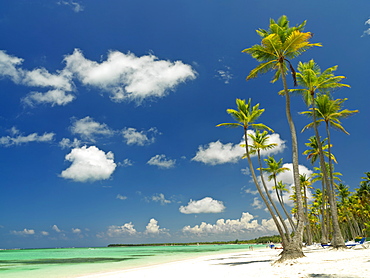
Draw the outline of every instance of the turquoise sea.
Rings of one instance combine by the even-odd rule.
[[[76,277],[93,273],[114,271],[151,265],[180,260],[215,254],[249,251],[251,245],[220,245],[162,246],[122,247],[88,248],[37,249],[0,250],[0,277],[5,278],[18,278],[22,277],[33,278],[47,278]],[[265,248],[265,245],[252,245],[255,248]]]

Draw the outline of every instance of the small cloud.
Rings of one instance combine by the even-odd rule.
[[[152,128],[147,131],[148,132],[142,131],[138,131],[134,128],[125,128],[122,132],[123,137],[126,142],[127,145],[136,145],[141,146],[148,145],[154,143],[155,139],[154,135],[158,133],[157,129],[156,128]],[[152,136],[148,138],[148,134],[152,134]]]
[[[160,193],[158,194],[151,196],[153,197],[147,198],[145,199],[155,202],[160,202],[162,206],[163,205],[164,205],[172,203],[172,201],[166,199],[164,195],[165,194]]]
[[[93,142],[95,142],[95,137],[98,136],[112,136],[115,132],[109,128],[105,123],[101,123],[94,121],[91,117],[87,116],[87,117],[78,120],[76,119],[72,119],[71,133],[79,135],[84,139]]]
[[[3,145],[7,147],[14,145],[18,145],[25,144],[31,142],[49,142],[53,141],[55,134],[56,133],[45,133],[42,135],[37,134],[39,133],[34,133],[27,135],[21,135],[19,131],[14,127],[10,131],[13,137],[9,136],[0,137],[0,145]]]
[[[22,236],[33,235],[35,234],[35,230],[31,229],[25,229],[21,231],[16,231],[14,230],[10,232],[11,234],[18,235]]]
[[[130,223],[125,223],[125,224],[121,226],[117,226],[113,225],[108,227],[108,229],[106,233],[108,237],[116,237],[129,236],[133,236],[137,234],[138,233],[134,227],[134,226],[131,221]]]
[[[53,225],[52,227],[52,231],[53,230],[59,233],[62,232],[58,227],[57,225]]]
[[[220,80],[224,81],[225,84],[229,84],[231,79],[233,79],[233,75],[230,72],[230,67],[226,67],[226,70],[217,70],[217,73],[216,78],[217,76]]]
[[[59,145],[62,149],[77,148],[81,146],[82,144],[82,142],[76,138],[75,137],[73,141],[71,141],[71,140],[67,138],[63,138],[59,143]]]
[[[368,28],[368,29],[364,31],[361,37],[364,37],[366,35],[370,35],[370,28]],[[370,25],[370,20],[369,18],[366,22],[365,20],[365,25]]]
[[[72,228],[72,233],[79,234],[81,233],[81,229],[77,228]]]
[[[85,9],[84,8],[80,3],[72,1],[72,0],[68,1],[58,1],[57,4],[60,5],[65,5],[71,7],[72,9],[75,13],[81,12]]]
[[[263,207],[262,203],[259,199],[258,197],[255,197],[253,200],[252,206],[256,209],[262,209]]]
[[[157,166],[160,168],[162,168],[167,169],[172,168],[175,166],[176,160],[167,159],[165,155],[161,154],[163,155],[157,155],[151,158],[147,163],[147,164],[155,166]]]
[[[119,193],[116,197],[116,199],[125,200],[129,197],[124,196],[120,194]]]
[[[133,162],[132,161],[128,159],[124,159],[123,161],[118,163],[119,166],[128,167],[133,166]]]
[[[26,105],[33,107],[38,104],[51,104],[52,107],[56,105],[60,106],[64,106],[68,104],[73,101],[76,97],[74,95],[70,94],[66,94],[66,92],[62,90],[58,89],[53,89],[55,90],[49,90],[49,91],[45,93],[37,92],[32,92],[22,99],[22,102]]]
[[[250,174],[250,169],[247,167],[243,169],[241,169],[242,174],[245,175],[250,176],[251,172]]]
[[[218,201],[213,199],[210,197],[206,197],[202,199],[197,201],[195,200],[190,200],[190,201],[187,206],[181,206],[179,209],[180,212],[186,214],[210,213],[219,213],[224,211],[225,210],[225,206],[224,206],[222,201]]]
[[[162,228],[161,230],[158,224],[158,221],[153,218],[152,218],[147,225],[144,234],[150,235],[154,235],[163,234],[163,233],[168,234],[167,231],[167,229]]]
[[[41,231],[41,235],[46,236],[50,235],[49,234],[49,232],[45,231]]]
[[[258,194],[258,190],[253,190],[249,188],[245,189],[244,192],[248,194],[257,195]]]
[[[60,176],[66,179],[70,179],[77,182],[85,182],[89,181],[91,182],[99,180],[104,180],[109,179],[115,170],[116,166],[118,166],[114,162],[114,156],[112,152],[108,152],[106,153],[94,146],[86,147],[88,146],[84,146],[80,148],[75,148],[64,158],[72,163],[70,167],[63,171]]]

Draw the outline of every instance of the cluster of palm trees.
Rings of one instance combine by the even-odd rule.
[[[307,21],[290,28],[287,16],[282,16],[276,21],[271,18],[268,30],[260,29],[256,31],[262,42],[242,51],[249,54],[259,62],[258,66],[249,73],[247,80],[254,78],[259,75],[270,71],[274,72],[272,82],[282,79],[283,90],[278,93],[285,96],[285,110],[291,135],[294,188],[292,194],[294,205],[293,211],[289,212],[284,203],[283,192],[287,190],[285,185],[277,179],[277,175],[290,169],[282,167],[282,159],[277,161],[271,156],[264,160],[268,167],[263,167],[261,156],[261,151],[276,147],[269,143],[269,137],[268,132],[274,131],[263,123],[255,123],[264,111],[258,104],[252,105],[251,99],[247,101],[239,99],[236,100],[237,109],[226,109],[236,122],[219,124],[218,126],[237,127],[242,127],[244,131],[245,146],[245,154],[243,158],[247,158],[251,174],[258,191],[273,219],[281,237],[284,248],[279,261],[297,258],[304,256],[302,249],[303,240],[309,243],[315,240],[326,244],[330,240],[332,245],[337,248],[345,248],[343,233],[346,237],[358,235],[358,231],[362,231],[367,220],[363,215],[359,215],[360,209],[356,210],[354,204],[366,204],[363,196],[346,194],[337,205],[336,189],[340,192],[335,182],[337,176],[334,171],[333,163],[337,162],[331,150],[331,142],[330,127],[338,129],[348,134],[341,124],[340,120],[354,114],[357,110],[342,109],[343,103],[346,99],[334,99],[331,94],[336,89],[350,86],[340,82],[346,77],[334,75],[337,65],[322,71],[317,63],[313,60],[306,62],[299,62],[296,70],[290,61],[314,46],[321,46],[321,43],[310,43],[312,33],[303,31]],[[317,163],[317,172],[312,179],[299,173],[299,156],[296,129],[291,115],[290,98],[291,94],[301,94],[309,110],[301,113],[312,118],[312,122],[304,127],[302,131],[313,128],[315,135],[311,137],[306,145],[311,149],[304,152],[313,164]],[[307,194],[312,182],[321,180],[322,184],[321,190],[317,190],[314,195],[316,199],[309,205]],[[266,174],[269,181],[273,180],[276,197],[280,205],[280,210],[276,205],[266,184],[264,174]],[[291,73],[296,88],[289,89],[286,76]],[[250,155],[257,155],[259,178],[258,178]],[[319,127],[321,123],[325,125],[325,139],[320,138]],[[351,203],[353,209],[349,209]]]

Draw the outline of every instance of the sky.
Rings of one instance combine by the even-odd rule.
[[[342,174],[341,181],[355,191],[368,168],[369,146],[369,112],[366,98],[369,88],[370,4],[368,0],[340,1],[294,1],[190,0],[186,1],[98,0],[16,0],[0,2],[0,98],[0,248],[70,247],[75,246],[104,246],[113,243],[189,242],[246,239],[278,233],[256,192],[240,143],[243,139],[242,130],[215,126],[220,123],[233,121],[225,109],[236,108],[235,98],[248,99],[266,110],[259,120],[273,129],[270,140],[278,146],[262,155],[283,159],[285,167],[291,168],[291,140],[285,113],[285,99],[276,93],[282,89],[281,81],[271,84],[271,72],[247,82],[245,78],[258,63],[241,50],[260,42],[255,30],[268,27],[269,19],[287,15],[292,26],[307,20],[306,30],[315,34],[310,41],[322,43],[323,47],[312,48],[292,61],[293,65],[313,59],[324,69],[338,64],[336,74],[346,76],[345,82],[352,87],[334,91],[334,98],[348,98],[343,107],[360,112],[341,122],[350,135],[332,130],[333,151],[339,163],[334,168]],[[315,170],[303,154],[312,131],[299,132],[311,120],[298,113],[307,110],[300,96],[293,96],[292,112],[298,133],[300,172],[310,176]],[[277,177],[290,187],[293,183],[291,171]],[[288,193],[284,200],[291,206]],[[289,86],[293,87],[292,80],[288,78]]]

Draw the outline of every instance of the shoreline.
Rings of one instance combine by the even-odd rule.
[[[353,249],[339,250],[325,249],[321,247],[308,247],[304,249],[305,257],[290,261],[281,264],[273,265],[273,262],[277,260],[281,251],[277,249],[257,249],[252,251],[232,252],[234,253],[200,256],[195,258],[148,266],[102,273],[95,273],[77,277],[82,278],[134,278],[157,277],[165,278],[180,277],[204,277],[221,278],[231,277],[235,278],[242,277],[284,277],[288,278],[305,277],[369,277],[370,269],[370,249],[359,248]]]

